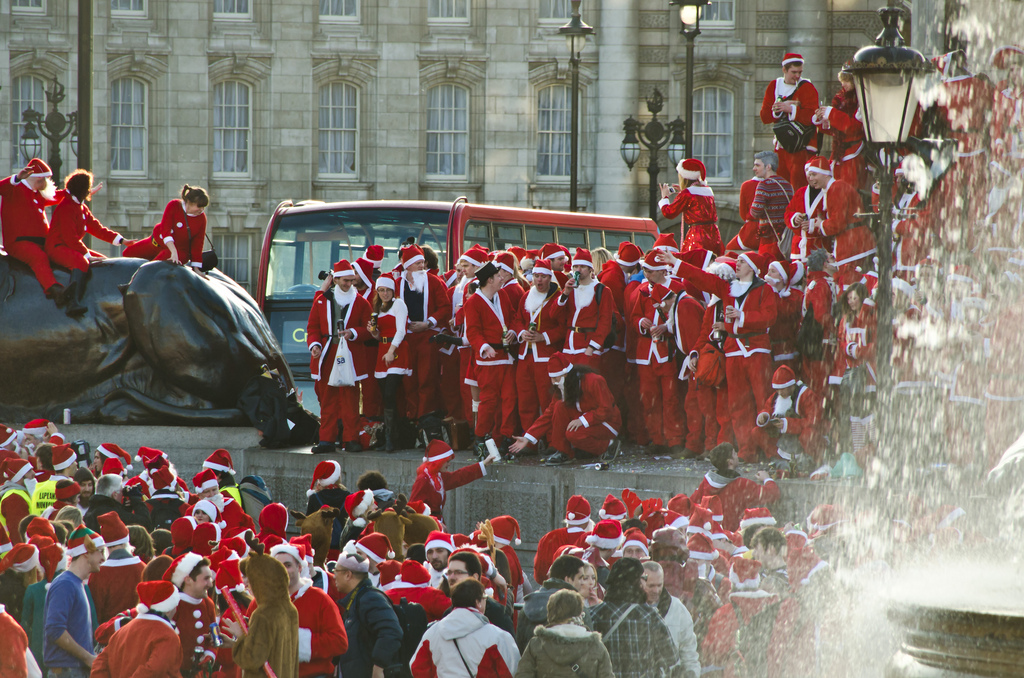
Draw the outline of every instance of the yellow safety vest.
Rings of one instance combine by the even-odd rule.
[[[30,510],[37,515],[41,515],[45,510],[53,505],[56,501],[56,481],[52,480],[48,480],[37,483],[32,495],[32,500],[30,504]]]
[[[242,499],[239,490],[237,486],[228,486],[230,487],[221,488],[221,491],[228,493],[228,495],[232,497],[243,511],[244,512],[244,507],[242,503]]]
[[[32,512],[33,504],[32,498],[27,491],[20,489],[12,488],[3,494],[0,498],[0,503],[9,496],[13,494],[16,495],[20,495],[25,501],[28,506],[30,512]],[[6,520],[1,511],[0,514],[0,524],[7,530]],[[14,526],[14,530],[18,530],[18,526]]]

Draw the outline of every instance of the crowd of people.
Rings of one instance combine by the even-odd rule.
[[[818,676],[847,663],[831,600],[840,594],[834,568],[879,572],[908,554],[939,551],[964,541],[964,510],[950,505],[931,510],[921,504],[889,528],[903,552],[879,552],[879,541],[855,539],[858,529],[878,530],[867,515],[849,515],[840,506],[820,505],[800,524],[778,524],[769,507],[779,499],[779,487],[766,473],[751,481],[735,472],[740,460],[731,444],[718,445],[710,454],[714,468],[691,494],[642,498],[630,489],[605,497],[596,514],[587,498],[575,494],[566,503],[563,526],[539,536],[531,568],[520,561],[521,528],[513,515],[480,515],[471,534],[454,533],[443,520],[445,497],[487,472],[486,461],[447,471],[453,452],[442,440],[432,440],[408,495],[394,490],[380,471],[366,471],[351,490],[341,483],[341,464],[325,458],[315,466],[304,514],[265,497],[253,504],[227,450],[214,450],[190,483],[178,476],[172,460],[156,448],[142,447],[134,457],[114,443],[99,444],[93,456],[79,456],[50,422],[34,421],[14,432],[5,427],[0,472],[0,678],[169,676],[300,678],[498,677],[693,678],[703,675]]]

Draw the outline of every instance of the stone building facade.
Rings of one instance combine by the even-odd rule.
[[[210,0],[95,0],[93,169],[106,186],[94,201],[94,212],[105,223],[135,237],[147,233],[184,182],[206,186],[214,197],[208,219],[225,269],[246,285],[255,279],[263,233],[273,209],[281,200],[452,199],[461,195],[478,202],[559,209],[568,208],[568,46],[557,30],[569,17],[569,0]],[[719,198],[723,232],[736,229],[738,186],[748,177],[752,152],[771,146],[770,131],[756,119],[762,95],[786,51],[801,51],[808,59],[805,75],[817,84],[825,102],[833,95],[837,69],[878,32],[877,0],[715,0],[707,10],[696,45],[694,130],[698,155],[713,169],[711,182]],[[643,100],[657,88],[665,95],[667,120],[683,113],[687,63],[678,12],[664,0],[584,0],[582,16],[598,32],[581,55],[580,206],[589,212],[647,214],[647,157],[630,172],[619,155],[625,117],[649,118]],[[0,124],[11,136],[0,148],[0,164],[19,166],[20,109],[44,107],[43,89],[54,77],[68,88],[64,113],[76,107],[77,3],[60,0],[0,0]],[[75,164],[66,144],[65,169]]]

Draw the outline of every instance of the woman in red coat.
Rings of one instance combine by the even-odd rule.
[[[141,258],[151,260],[169,260],[175,264],[188,265],[197,269],[202,267],[202,255],[207,223],[205,211],[211,201],[205,189],[185,184],[182,190],[180,200],[173,200],[167,204],[160,222],[154,227],[152,236],[131,242],[124,250],[123,256]]]
[[[876,391],[875,350],[877,323],[874,306],[863,283],[858,282],[847,288],[842,298],[842,310],[837,333],[836,361],[828,383],[839,386],[844,398],[844,404],[849,414],[851,443],[854,454],[862,465],[870,453],[875,433],[871,402]],[[847,381],[843,384],[844,375]]]
[[[719,256],[723,254],[724,248],[717,222],[717,213],[713,190],[706,184],[706,168],[701,161],[694,159],[683,159],[677,167],[680,182],[678,187],[671,187],[667,184],[661,184],[661,198],[659,206],[664,217],[672,219],[682,214],[682,253],[697,249],[706,249]],[[678,189],[674,199],[670,199],[672,191]]]
[[[385,436],[385,451],[394,451],[393,435],[394,429],[397,391],[403,377],[412,374],[408,349],[405,342],[408,320],[408,310],[403,300],[395,295],[395,281],[390,275],[384,274],[378,278],[375,285],[376,297],[373,303],[373,313],[367,327],[372,336],[379,341],[378,352],[374,374],[379,383],[382,400]]]

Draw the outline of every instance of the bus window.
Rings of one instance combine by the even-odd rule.
[[[654,245],[656,235],[648,233],[634,233],[634,242],[642,251],[646,252],[652,249]]]
[[[587,248],[586,237],[586,232],[583,230],[564,228],[558,228],[558,243],[570,249],[570,253],[574,253],[575,249],[579,247]]]
[[[525,229],[526,239],[526,243],[525,248],[539,250],[547,243],[555,242],[555,238],[554,229],[543,227],[527,225]]]
[[[524,241],[523,228],[522,224],[493,223],[492,226],[492,231],[494,235],[494,250],[506,250],[510,247],[515,246],[522,246]]]
[[[610,251],[616,252],[621,242],[629,242],[631,233],[623,231],[606,231],[604,235],[606,246]]]
[[[596,230],[589,230],[588,233],[590,249],[593,250],[604,246],[602,231]],[[613,252],[616,250],[610,248]]]
[[[463,251],[466,251],[476,244],[480,244],[489,251],[491,250],[490,233],[489,234],[490,226],[489,222],[473,221],[468,221],[465,226],[465,230]]]

